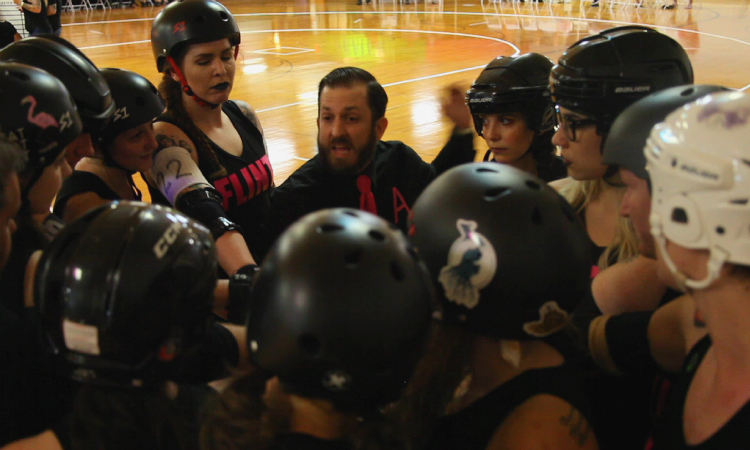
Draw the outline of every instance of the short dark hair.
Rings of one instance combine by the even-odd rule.
[[[7,180],[11,173],[20,173],[24,168],[25,159],[26,153],[15,143],[13,143],[5,139],[0,139],[0,208],[5,207],[4,194]]]
[[[375,78],[372,74],[363,69],[355,67],[342,67],[333,70],[320,81],[318,93],[318,114],[320,114],[320,101],[322,90],[326,87],[334,88],[342,86],[351,87],[359,82],[367,85],[368,103],[373,115],[373,122],[385,116],[385,112],[388,100],[388,97],[384,89]]]

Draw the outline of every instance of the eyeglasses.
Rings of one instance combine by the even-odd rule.
[[[567,139],[572,142],[577,141],[577,130],[583,127],[589,126],[597,124],[597,120],[592,118],[579,119],[575,119],[567,115],[562,114],[560,107],[556,105],[555,108],[555,114],[556,122],[555,131],[561,126]]]

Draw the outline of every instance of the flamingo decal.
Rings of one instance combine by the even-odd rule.
[[[58,122],[51,114],[44,112],[40,112],[34,116],[34,110],[37,104],[37,100],[32,95],[28,95],[21,100],[22,105],[27,103],[31,103],[27,116],[27,121],[36,125],[42,129],[45,129],[49,127],[53,127],[58,128],[59,126]]]

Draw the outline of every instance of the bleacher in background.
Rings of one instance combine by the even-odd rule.
[[[18,32],[22,37],[26,37],[29,35],[25,29],[25,26],[23,13],[19,10],[17,5],[11,0],[0,0],[0,19],[10,22],[14,25]]]

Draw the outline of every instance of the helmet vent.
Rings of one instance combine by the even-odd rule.
[[[391,273],[394,278],[398,281],[403,281],[405,277],[404,271],[403,270],[400,265],[395,262],[391,262],[390,267]]]
[[[370,230],[368,234],[373,239],[377,241],[381,242],[385,240],[385,235],[382,233],[376,230]]]
[[[479,173],[498,173],[498,171],[497,170],[493,168],[482,167],[475,170]]]
[[[745,199],[734,199],[730,201],[731,204],[742,205],[747,205],[749,200],[748,198],[743,198]]]
[[[724,227],[720,226],[717,226],[715,230],[717,234],[722,235],[726,232],[725,231]]]
[[[750,166],[750,161],[745,159],[742,159],[742,162],[745,164]]]
[[[318,338],[309,333],[304,333],[299,336],[297,340],[297,344],[301,351],[309,356],[315,356],[319,353],[321,348],[321,344]]]
[[[359,249],[348,253],[345,256],[346,267],[352,269],[356,268],[360,261],[362,256],[362,251],[363,250]]]
[[[354,217],[359,217],[359,216],[355,211],[347,210],[348,211],[344,211],[344,214]]]
[[[537,183],[533,181],[529,180],[528,179],[525,183],[529,188],[537,190],[541,189],[541,186]]]
[[[542,217],[540,212],[538,208],[536,207],[535,207],[532,212],[531,219],[534,224],[539,225],[542,223]]]
[[[682,208],[674,208],[671,215],[671,219],[673,222],[680,223],[688,223],[689,220],[686,211]]]
[[[497,188],[492,188],[485,191],[485,195],[484,196],[485,200],[490,201],[494,201],[510,193],[511,189],[508,187],[495,187]]]
[[[326,233],[342,231],[344,228],[343,226],[335,224],[324,224],[318,227],[318,233]]]
[[[695,93],[695,88],[691,87],[690,87],[681,92],[680,96],[685,96],[685,97],[693,95],[694,91]]]
[[[12,76],[20,80],[25,81],[29,81],[30,77],[26,73],[19,71],[12,70],[8,72],[11,76]]]
[[[219,13],[219,17],[220,17],[222,21],[227,21],[229,20],[229,16],[224,11],[220,11]]]

